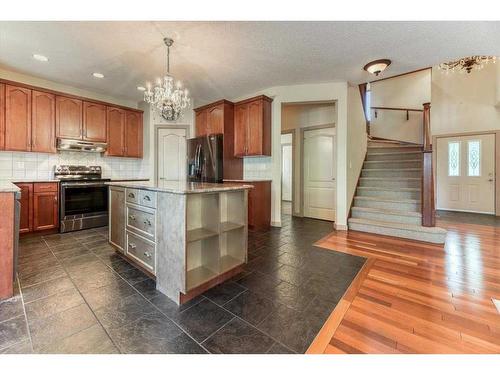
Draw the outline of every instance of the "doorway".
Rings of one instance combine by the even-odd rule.
[[[182,181],[186,180],[187,165],[186,158],[186,142],[188,135],[188,127],[157,127],[156,132],[156,167],[157,165],[156,176],[158,182],[178,181]]]
[[[495,214],[495,134],[490,134],[447,137],[441,137],[437,139],[437,158],[436,162],[437,170],[437,209],[444,210]]]
[[[282,162],[281,169],[281,191],[282,199],[281,205],[283,214],[288,215],[292,215],[293,179],[293,133],[287,133],[281,135],[281,158]]]
[[[336,153],[335,146],[335,128],[331,127],[324,127],[308,130],[304,129],[302,133],[303,151],[303,208],[304,216],[307,217],[331,221],[335,221],[336,209],[336,178],[335,157]]]

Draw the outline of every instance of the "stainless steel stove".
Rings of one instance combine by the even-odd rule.
[[[104,226],[108,225],[108,186],[104,183],[111,180],[102,178],[102,170],[100,166],[83,166],[61,165],[55,167],[54,177],[60,181],[60,232],[67,232],[91,228]]]

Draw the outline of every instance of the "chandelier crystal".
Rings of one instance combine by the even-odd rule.
[[[485,65],[491,62],[496,63],[496,56],[469,56],[456,60],[444,63],[439,64],[438,68],[447,72],[452,71],[457,71],[470,73],[473,70],[479,70],[483,69]]]
[[[170,63],[169,59],[170,55],[170,48],[173,44],[173,39],[167,38],[162,39],[167,47],[166,75],[163,78],[158,80],[156,85],[152,88],[150,83],[147,85],[147,89],[144,94],[144,98],[145,102],[151,105],[156,113],[168,121],[174,121],[181,117],[183,114],[184,109],[188,107],[190,103],[189,93],[187,89],[183,89],[180,81],[175,82],[173,77],[170,73]]]

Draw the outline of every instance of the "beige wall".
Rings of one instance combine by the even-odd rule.
[[[432,76],[430,68],[418,72],[372,83],[371,88],[372,107],[386,107],[403,108],[422,109],[422,104],[431,101],[431,82]],[[406,112],[400,111],[377,110],[377,116],[375,119],[375,111],[371,110],[371,135],[377,137],[416,143],[422,143],[422,114],[419,112],[409,112],[409,120],[406,119]]]
[[[366,123],[358,87],[349,86],[348,91],[347,131],[347,139],[348,143],[347,152],[347,203],[349,208],[351,203],[357,186],[358,178],[364,162],[367,146]]]

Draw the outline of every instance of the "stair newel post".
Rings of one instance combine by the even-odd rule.
[[[430,103],[423,103],[423,168],[421,194],[422,216],[422,226],[429,227],[435,227],[435,212],[434,191],[434,187],[432,158],[431,130],[430,132]]]

